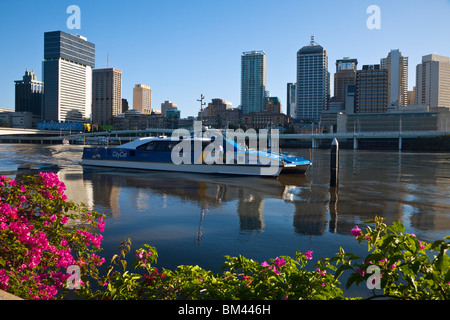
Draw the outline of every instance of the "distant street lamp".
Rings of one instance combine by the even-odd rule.
[[[200,108],[201,124],[203,127],[203,118],[202,120],[203,116],[202,118],[203,114],[203,105],[204,105],[207,103],[202,100],[206,98],[202,95],[204,94],[201,94],[201,98],[196,100],[199,101],[201,106]]]

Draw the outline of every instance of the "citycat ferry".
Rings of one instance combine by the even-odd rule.
[[[248,175],[259,176],[271,176],[276,177],[283,172],[305,173],[311,162],[307,159],[278,152],[251,150],[237,143],[233,140],[224,137],[221,144],[213,137],[196,137],[184,138],[156,137],[147,137],[138,139],[120,146],[108,147],[85,147],[82,156],[82,165],[93,166],[165,171],[216,174]]]

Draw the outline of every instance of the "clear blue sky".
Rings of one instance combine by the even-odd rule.
[[[159,110],[162,102],[169,100],[177,104],[183,117],[197,114],[199,107],[198,98],[204,93],[207,102],[216,97],[230,101],[236,108],[240,103],[240,59],[243,51],[264,50],[267,56],[267,84],[272,96],[280,97],[285,112],[286,100],[286,83],[296,81],[296,52],[309,42],[311,34],[315,35],[315,40],[327,50],[329,58],[329,71],[334,74],[336,60],[345,57],[358,58],[359,68],[364,64],[376,64],[392,49],[399,49],[403,55],[409,57],[409,89],[415,85],[415,68],[424,54],[434,53],[450,57],[450,0],[318,0],[314,1],[292,0],[182,0],[164,1],[42,0],[12,1],[0,0],[1,59],[0,76],[0,107],[14,109],[14,80],[20,80],[27,68],[36,72],[38,79],[42,81],[43,39],[44,32],[59,30],[84,36],[96,45],[96,68],[106,67],[109,52],[109,66],[123,70],[123,96],[132,105],[132,89],[137,82],[150,85],[153,94],[152,107]],[[73,4],[81,8],[81,30],[68,30],[66,22],[70,15],[66,13],[67,7]],[[381,30],[369,30],[365,22],[372,15],[365,12],[370,5],[377,5],[381,11]]]

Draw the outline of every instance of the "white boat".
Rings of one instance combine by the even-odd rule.
[[[214,174],[249,175],[258,176],[277,176],[282,172],[304,173],[311,164],[308,159],[283,153],[267,151],[250,150],[225,137],[220,145],[214,138],[193,138],[185,139],[162,137],[149,137],[138,139],[120,146],[108,147],[84,147],[81,165],[134,169],[155,170],[177,172],[184,172]]]

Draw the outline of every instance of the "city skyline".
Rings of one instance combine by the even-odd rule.
[[[0,107],[14,109],[14,81],[20,78],[26,69],[35,71],[39,81],[43,81],[42,64],[44,55],[43,44],[44,32],[61,30],[68,33],[81,35],[96,45],[96,68],[116,68],[123,71],[123,97],[132,105],[132,91],[135,84],[142,83],[152,87],[152,99],[156,107],[168,99],[178,105],[183,117],[197,115],[200,107],[196,100],[202,93],[208,102],[215,98],[225,99],[238,108],[240,101],[240,62],[242,51],[263,50],[267,56],[267,90],[282,101],[282,111],[286,114],[286,83],[296,82],[296,52],[308,43],[311,35],[327,50],[331,80],[330,87],[333,88],[334,61],[348,56],[359,60],[357,65],[378,64],[392,49],[398,49],[409,59],[408,90],[415,86],[415,69],[425,55],[432,54],[450,56],[450,44],[445,37],[450,27],[450,22],[447,18],[450,12],[450,0],[433,0],[428,2],[420,1],[373,2],[349,1],[338,3],[331,1],[319,1],[315,3],[300,1],[229,1],[225,3],[206,1],[153,3],[148,1],[141,1],[130,4],[115,2],[60,1],[56,4],[50,1],[33,2],[29,1],[1,3],[1,12],[6,13],[0,23],[5,31],[4,41],[6,50],[2,54],[2,76],[0,80]],[[66,22],[71,15],[65,12],[72,3],[81,8],[81,29],[68,30]],[[381,28],[377,30],[368,29],[366,23],[371,14],[365,11],[372,4],[379,5],[381,14]]]

